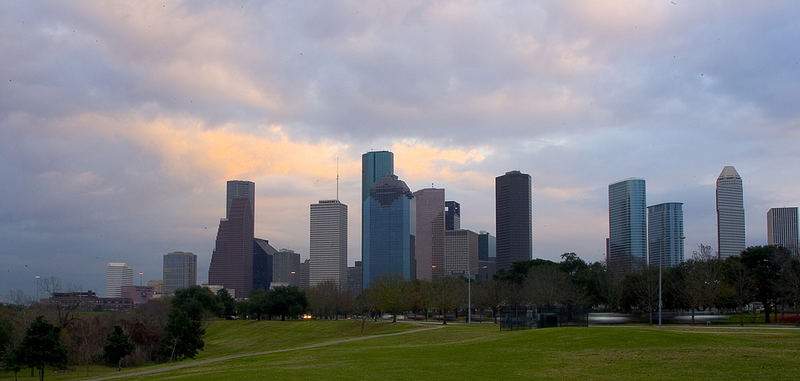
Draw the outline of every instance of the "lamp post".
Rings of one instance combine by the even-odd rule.
[[[468,288],[468,303],[467,320],[467,324],[471,324],[471,276],[469,270],[469,268],[467,268]]]
[[[140,288],[143,284],[143,272],[139,272],[140,280]]]
[[[34,279],[35,285],[35,292],[34,303],[38,302],[39,296],[39,283],[40,275],[35,275]]]
[[[659,260],[659,284],[658,291],[659,295],[658,306],[659,311],[658,322],[658,327],[661,328],[662,326],[662,265],[663,259],[660,255]]]

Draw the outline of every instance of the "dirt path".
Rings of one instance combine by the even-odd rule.
[[[93,381],[109,380],[143,376],[173,371],[175,370],[210,364],[234,359],[293,351],[303,350],[322,347],[383,337],[395,336],[445,328],[447,325],[437,325],[439,326],[428,327],[393,333],[385,334],[379,334],[334,340],[297,347],[286,348],[266,351],[231,355],[196,361],[153,369],[120,374],[91,379]]]

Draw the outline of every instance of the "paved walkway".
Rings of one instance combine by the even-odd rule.
[[[98,378],[90,379],[92,381],[110,380],[156,374],[181,369],[221,362],[233,359],[244,358],[269,354],[303,350],[328,346],[344,343],[366,340],[376,338],[402,335],[444,328],[447,325],[437,325],[439,326],[428,327],[393,333],[363,336],[334,340],[302,346],[258,352],[231,355],[196,361],[189,362],[152,369],[112,375]]]

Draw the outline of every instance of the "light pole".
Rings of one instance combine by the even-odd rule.
[[[143,272],[139,272],[140,278],[140,288],[143,284]]]
[[[659,258],[659,286],[658,290],[659,294],[658,307],[659,311],[658,322],[658,327],[661,328],[662,326],[662,263],[663,259],[661,255]]]
[[[36,303],[38,301],[39,297],[39,283],[40,275],[35,275],[34,279],[35,285],[35,292],[34,303]]]
[[[467,324],[471,324],[471,276],[468,268],[467,270],[468,286],[468,303],[467,320]]]

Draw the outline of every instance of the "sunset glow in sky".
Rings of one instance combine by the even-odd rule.
[[[171,1],[99,2],[45,2],[11,1],[0,3],[0,228],[0,300],[13,288],[32,294],[34,275],[60,277],[65,287],[103,291],[106,262],[127,262],[147,280],[161,278],[162,255],[173,250],[198,254],[198,281],[205,280],[220,216],[225,215],[225,180],[240,179],[256,182],[256,236],[309,257],[309,203],[335,198],[338,157],[340,200],[349,205],[349,261],[360,260],[360,155],[370,149],[394,151],[396,174],[414,190],[431,186],[446,188],[446,199],[461,202],[462,228],[494,232],[494,177],[516,169],[533,176],[534,257],[554,260],[569,250],[589,261],[602,261],[608,229],[607,184],[631,176],[647,180],[647,203],[684,202],[687,259],[700,243],[716,245],[714,183],[724,165],[734,165],[744,180],[747,245],[766,244],[766,212],[770,207],[800,206],[800,3],[793,1],[751,2],[691,1],[439,1],[240,1],[232,2]]]

